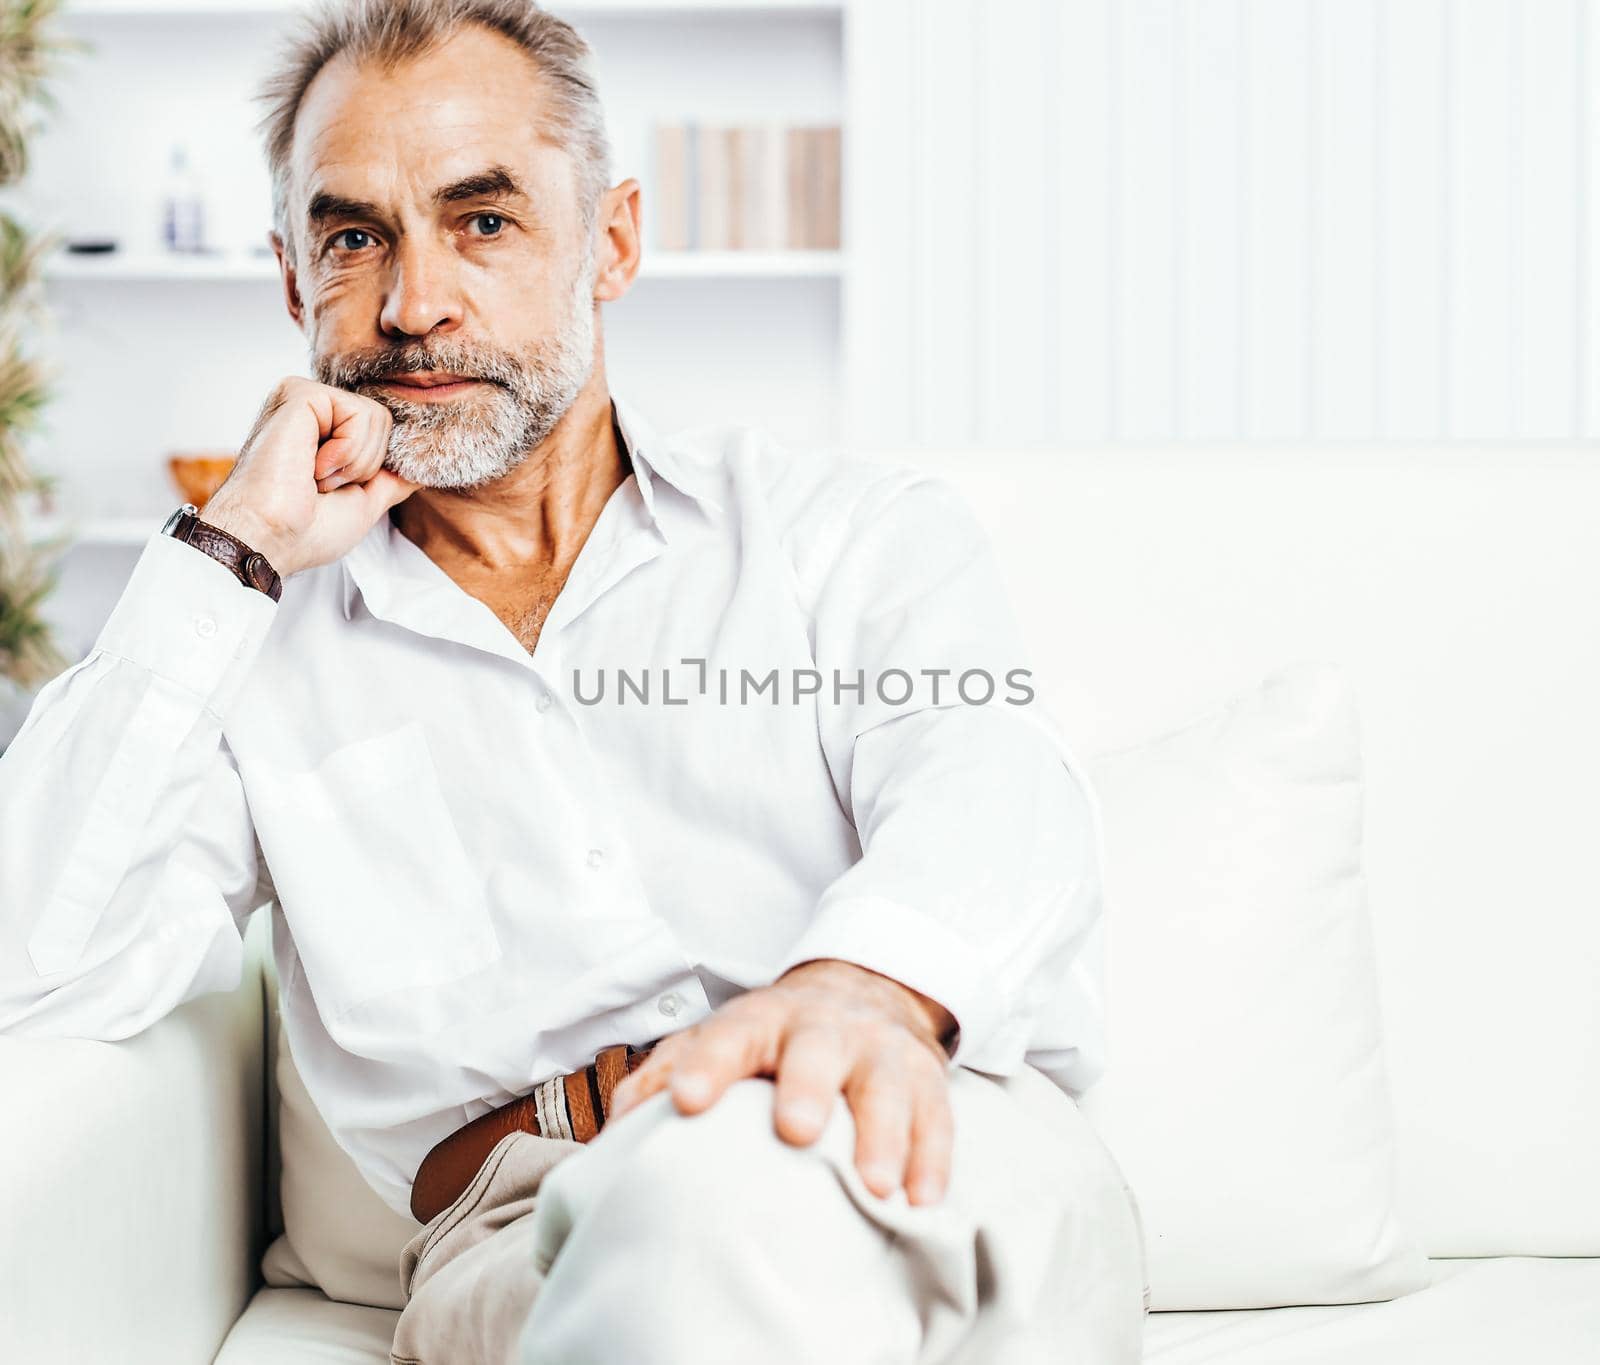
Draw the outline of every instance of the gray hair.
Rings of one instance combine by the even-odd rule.
[[[325,0],[283,50],[277,68],[265,82],[258,98],[269,107],[259,126],[265,140],[272,187],[274,226],[293,258],[293,240],[288,228],[288,180],[295,121],[307,88],[327,63],[341,54],[391,67],[429,50],[473,23],[501,34],[522,47],[547,81],[550,108],[544,134],[567,149],[575,168],[584,233],[593,230],[600,199],[611,179],[611,153],[589,45],[572,26],[529,0]]]

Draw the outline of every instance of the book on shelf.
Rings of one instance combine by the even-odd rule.
[[[839,125],[711,124],[688,122],[655,125],[654,182],[645,190],[654,207],[646,211],[654,226],[654,246],[663,251],[780,250],[838,250],[841,244],[841,176],[842,130]]]

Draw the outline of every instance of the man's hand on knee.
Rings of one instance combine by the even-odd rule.
[[[734,1081],[755,1075],[776,1079],[775,1128],[786,1141],[805,1146],[818,1138],[841,1091],[854,1117],[857,1135],[855,1161],[866,1186],[882,1198],[904,1183],[910,1203],[925,1205],[941,1198],[948,1183],[953,1136],[947,1057],[938,1037],[950,1016],[933,1002],[891,978],[839,959],[814,959],[791,968],[773,984],[735,996],[705,1020],[659,1041],[643,1064],[616,1088],[608,1118],[614,1118],[668,1086],[679,1111],[689,1115],[708,1109]]]

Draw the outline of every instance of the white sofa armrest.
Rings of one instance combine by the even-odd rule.
[[[254,1289],[262,1234],[263,1014],[259,914],[247,937],[244,974],[238,990],[194,999],[140,1035],[120,1042],[0,1038],[0,1352],[0,1360],[158,1362],[162,1365],[208,1365]]]

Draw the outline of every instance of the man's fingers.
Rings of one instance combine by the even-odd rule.
[[[675,1053],[688,1041],[688,1030],[661,1038],[651,1049],[644,1062],[622,1079],[614,1089],[607,1113],[608,1120],[619,1116],[666,1086],[670,1081]]]
[[[897,1069],[879,1061],[868,1061],[854,1073],[844,1092],[854,1117],[856,1133],[855,1163],[867,1187],[882,1198],[901,1186],[910,1146],[914,1097],[912,1088]]]
[[[919,1090],[913,1111],[910,1154],[906,1174],[906,1187],[909,1201],[914,1204],[926,1204],[939,1201],[947,1190],[953,1155],[954,1125],[948,1081],[942,1080],[936,1085]]]
[[[724,1007],[708,1019],[659,1041],[644,1064],[624,1079],[613,1093],[611,1115],[620,1115],[669,1084],[680,1113],[697,1113],[712,1105],[734,1080],[773,1071],[775,1065],[778,1012],[771,1006]]]
[[[409,497],[420,485],[404,478],[389,470],[380,468],[361,486],[365,497],[376,502],[382,510],[386,510]]]
[[[353,468],[359,456],[359,450],[356,442],[350,438],[341,436],[323,442],[317,450],[314,461],[313,474],[320,488],[328,484],[331,479],[342,471]]]
[[[787,1141],[805,1146],[815,1140],[824,1127],[856,1058],[843,1032],[835,1027],[801,1025],[788,1033],[777,1068],[774,1114],[776,1131]]]
[[[607,1121],[619,1117],[664,1087],[670,1074],[669,1068],[656,1060],[653,1053],[652,1058],[618,1084],[613,1091],[611,1103],[607,1115]]]
[[[387,457],[389,436],[392,430],[392,415],[381,404],[371,403],[362,406],[348,415],[335,432],[319,449],[317,460],[317,475],[321,491],[328,491],[345,483],[365,483],[382,468]]]
[[[801,1008],[793,991],[757,991],[724,1004],[713,1016],[658,1043],[643,1066],[623,1080],[613,1095],[611,1115],[620,1115],[663,1089],[670,1090],[679,1113],[694,1114],[709,1108],[735,1080],[764,1074],[775,1077],[774,1123],[778,1136],[795,1145],[808,1145],[821,1134],[842,1092],[853,1116],[856,1133],[854,1161],[868,1190],[885,1199],[904,1185],[911,1204],[930,1204],[944,1197],[954,1149],[948,1072],[924,1038],[894,1019],[848,1007],[818,1011],[808,996]]]
[[[673,1065],[672,1096],[680,1112],[695,1114],[712,1105],[735,1080],[772,1071],[776,1062],[779,1012],[771,1006],[735,1010],[725,1007],[692,1030]]]
[[[387,456],[393,421],[391,411],[375,401],[366,411],[360,424],[361,434],[359,449],[354,463],[354,477],[359,481],[366,480],[382,467]]]
[[[344,484],[365,482],[382,466],[386,455],[393,419],[389,409],[375,400],[343,390],[317,385],[307,395],[309,404],[317,419],[320,436],[313,472],[320,492],[328,492]]]

